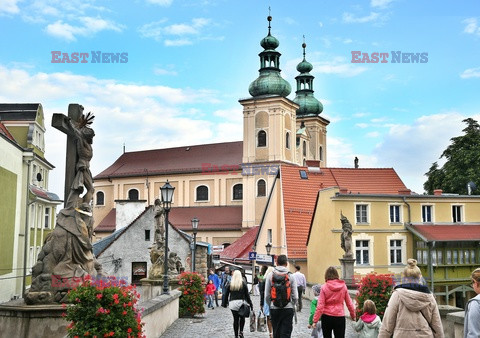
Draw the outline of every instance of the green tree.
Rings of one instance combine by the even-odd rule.
[[[438,163],[434,162],[426,174],[427,180],[424,184],[425,191],[429,194],[433,194],[434,189],[441,189],[446,192],[451,193],[463,194],[464,195],[468,193],[467,186],[468,182],[474,182],[479,188],[472,191],[472,194],[480,195],[480,126],[478,122],[470,117],[462,121],[466,123],[467,127],[463,129],[464,135],[452,138],[451,143],[439,158],[445,158],[446,161],[440,169]]]

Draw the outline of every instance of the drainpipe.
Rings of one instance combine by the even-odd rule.
[[[406,200],[406,198],[407,197],[403,196],[403,202],[407,205],[408,213],[408,220],[407,224],[411,224],[411,208],[409,204]]]
[[[29,214],[29,205],[35,201],[29,202],[29,195],[30,191],[29,188],[30,178],[31,172],[30,173],[31,164],[33,158],[26,161],[27,163],[27,173],[26,196],[26,215],[24,233],[24,252],[23,267],[22,290],[22,297],[25,298],[26,288],[27,261],[28,234]]]

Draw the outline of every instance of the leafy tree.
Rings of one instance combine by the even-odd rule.
[[[467,127],[463,129],[464,135],[452,138],[450,144],[440,157],[447,159],[443,167],[439,168],[438,163],[434,162],[426,174],[427,180],[424,184],[425,191],[429,194],[433,194],[434,189],[441,189],[446,192],[451,193],[463,194],[464,195],[468,193],[467,184],[472,181],[479,187],[479,189],[473,190],[471,194],[480,194],[480,124],[472,118],[468,118],[462,121],[466,123]]]

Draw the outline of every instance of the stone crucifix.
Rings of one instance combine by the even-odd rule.
[[[90,204],[93,197],[93,179],[89,167],[89,163],[93,155],[92,146],[91,146],[94,135],[94,130],[88,127],[93,118],[88,115],[85,117],[83,113],[84,107],[78,104],[69,104],[68,111],[68,116],[61,114],[53,114],[52,122],[52,126],[67,135],[67,147],[65,177],[64,198],[66,208],[73,207],[77,207],[81,204]],[[82,200],[79,196],[83,190],[83,185],[87,190]]]

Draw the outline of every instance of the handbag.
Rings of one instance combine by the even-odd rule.
[[[267,332],[266,318],[262,310],[260,310],[258,315],[257,322],[257,331],[260,332]]]
[[[250,332],[255,332],[256,328],[256,317],[254,312],[252,312],[252,315],[250,317]]]
[[[244,317],[249,317],[250,315],[250,307],[247,303],[243,302],[238,311],[239,316]]]

